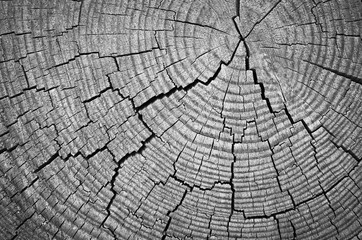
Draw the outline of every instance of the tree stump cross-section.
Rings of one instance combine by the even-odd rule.
[[[0,239],[340,239],[362,240],[362,1],[353,0],[76,0],[0,0]]]

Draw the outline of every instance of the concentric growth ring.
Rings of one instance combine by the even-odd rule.
[[[135,1],[99,0],[59,0],[45,1],[0,0],[0,185],[0,239],[349,239],[362,240],[362,46],[362,2],[355,0],[287,0],[196,0],[139,0]]]

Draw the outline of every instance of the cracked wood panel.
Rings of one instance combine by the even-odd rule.
[[[198,1],[146,0],[128,1],[106,0],[50,1],[0,0],[0,219],[0,239],[349,239],[362,240],[362,137],[362,60],[361,56],[362,26],[362,2],[355,0],[305,0],[301,1],[271,0],[202,0]]]

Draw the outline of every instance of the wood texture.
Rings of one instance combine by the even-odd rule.
[[[0,239],[345,239],[362,240],[362,2],[355,0],[194,0],[0,0]]]

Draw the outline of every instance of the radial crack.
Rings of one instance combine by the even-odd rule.
[[[246,34],[245,39],[249,36],[256,26],[257,25],[261,23],[271,12],[275,9],[282,0],[280,0],[276,3],[275,3],[273,7],[259,20],[254,24],[250,31]]]
[[[105,226],[105,223],[109,217],[110,217],[111,213],[110,209],[117,194],[118,194],[116,190],[114,189],[116,180],[119,175],[119,172],[122,167],[124,162],[131,157],[138,155],[136,154],[141,154],[142,156],[142,152],[146,149],[147,145],[155,136],[155,135],[152,131],[152,133],[148,138],[141,142],[142,146],[137,150],[131,152],[122,157],[121,159],[116,162],[117,164],[116,168],[114,170],[114,174],[109,182],[111,186],[110,189],[113,194],[106,208],[107,214],[107,215],[103,221],[102,220],[101,226],[108,229],[114,234],[113,231]],[[111,151],[109,151],[113,157],[115,161],[115,157]]]
[[[177,210],[182,204],[188,192],[188,190],[185,190],[184,194],[183,194],[182,198],[179,203],[173,210],[169,210],[166,215],[167,217],[168,215],[169,219],[163,231],[163,235],[161,239],[164,240],[166,239],[167,235],[167,231],[170,225],[172,218],[171,219],[170,214],[176,211],[177,211]]]
[[[303,60],[303,61],[318,67],[325,70],[333,73],[339,76],[349,79],[354,82],[362,85],[362,79],[355,76],[350,75],[339,71],[328,67],[326,67],[317,63],[312,62],[307,60]]]
[[[216,79],[220,72],[223,65],[227,66],[231,63],[235,56],[237,50],[241,42],[241,39],[239,39],[238,43],[229,61],[227,62],[221,61],[219,66],[218,68],[212,76],[205,82],[202,81],[198,79],[196,79],[191,83],[183,87],[181,86],[175,87],[170,90],[166,93],[162,93],[149,99],[145,102],[139,106],[134,105],[134,109],[138,112],[153,104],[155,101],[165,98],[163,97],[168,97],[172,95],[176,92],[183,91],[187,92],[189,91],[197,85],[200,84],[207,86],[214,80]]]
[[[246,52],[245,61],[245,66],[246,70],[252,71],[254,83],[257,85],[259,85],[261,90],[261,96],[263,100],[265,100],[267,105],[270,112],[271,113],[275,113],[275,112],[272,108],[270,101],[268,97],[266,97],[264,84],[260,82],[259,81],[257,76],[256,69],[252,68],[250,68],[250,50],[246,42],[245,38],[242,37],[242,41],[243,41]]]

